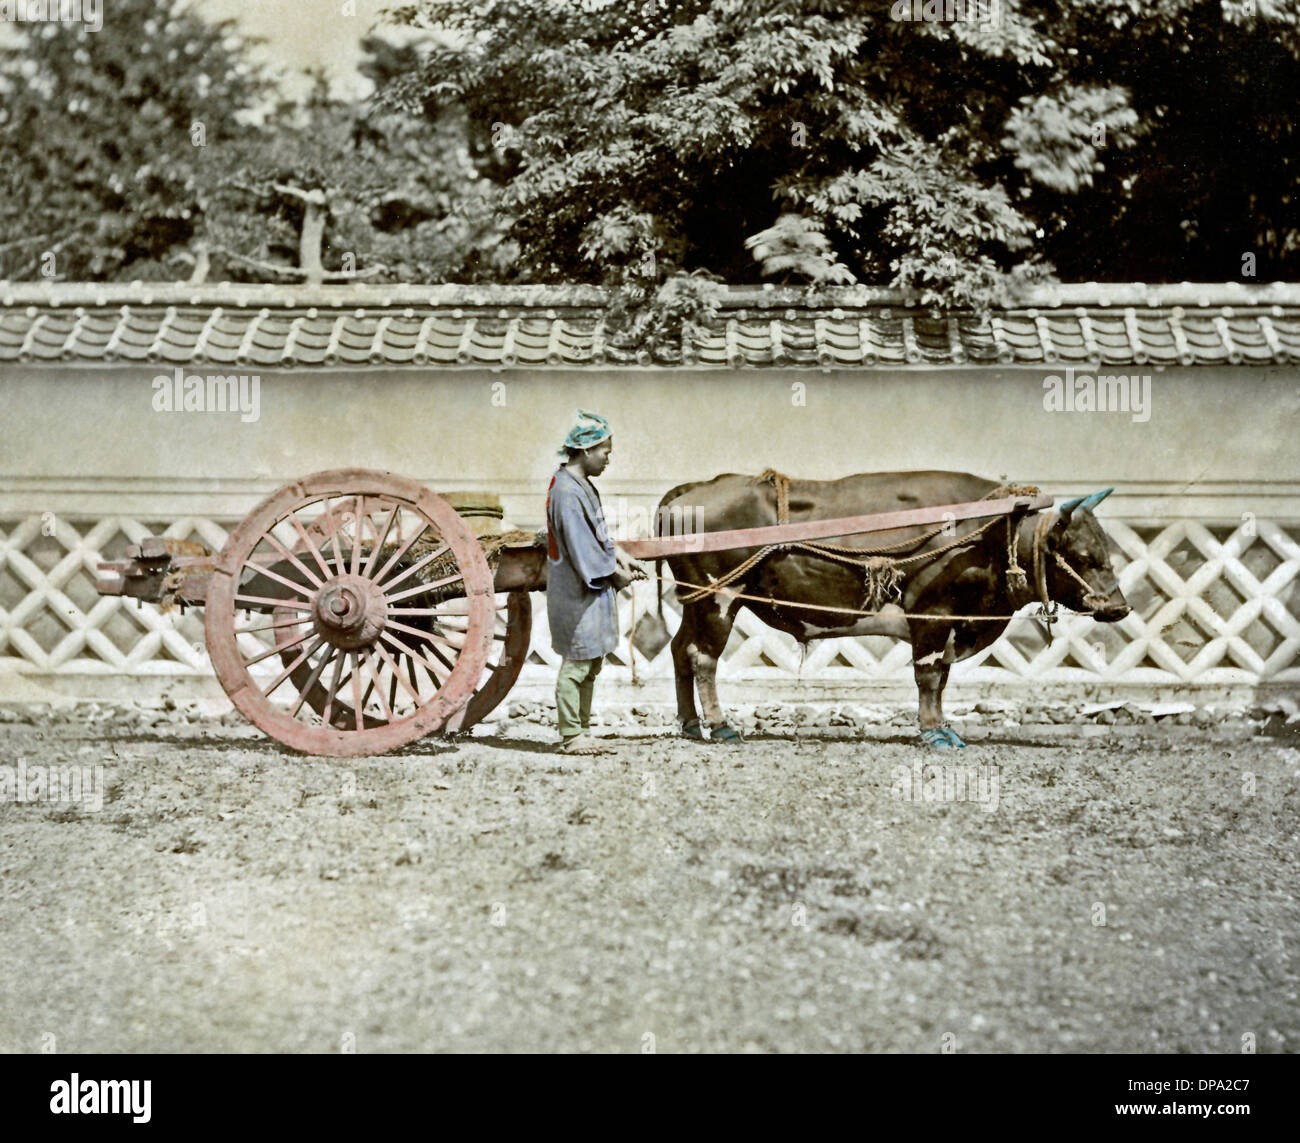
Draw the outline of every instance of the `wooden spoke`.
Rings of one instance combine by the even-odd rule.
[[[433,645],[429,645],[427,649],[438,661],[450,671],[454,668],[454,662],[449,659]]]
[[[277,608],[300,611],[312,611],[314,606],[310,603],[300,604],[290,601],[268,597],[237,594],[233,598],[238,601],[262,604]]]
[[[355,522],[351,557],[351,574],[355,575],[359,574],[361,563],[361,553],[363,545],[363,521],[365,517],[365,498],[363,494],[357,498],[354,515]]]
[[[281,555],[285,559],[292,563],[315,588],[322,586],[322,581],[299,560],[297,556],[283,546],[269,531],[265,538]]]
[[[300,596],[306,599],[311,599],[314,594],[312,588],[296,583],[264,566],[250,561],[246,566],[258,568],[257,574],[266,576],[288,587]]]
[[[461,574],[457,573],[442,579],[425,584],[421,584],[393,595],[386,596],[389,602],[397,602],[410,597],[427,593],[462,579]]]
[[[385,595],[394,587],[412,575],[433,560],[439,558],[449,549],[445,544],[429,553],[384,585]],[[379,582],[378,577],[375,582]]]
[[[342,522],[338,521],[331,531],[329,539],[334,552],[336,574],[341,574],[346,566],[346,562],[341,551],[340,533],[342,532]]]
[[[441,681],[438,671],[427,660],[386,631],[381,634],[380,638],[388,642],[403,654],[413,664],[418,664],[426,670],[434,681],[440,685]]]
[[[425,634],[425,638],[431,642],[437,642],[459,653],[463,648],[464,644],[464,640],[457,642],[438,633],[429,632]]]
[[[290,649],[303,643],[313,635],[313,631],[309,630],[296,638],[289,642],[277,645],[251,659],[244,660],[247,666],[251,666],[276,654],[281,654]]]
[[[377,679],[372,678],[367,684],[361,698],[361,703],[363,710],[369,699],[371,694],[375,689]],[[360,666],[360,653],[358,653],[358,660]]]
[[[361,684],[357,653],[353,651],[350,655],[351,662],[353,702],[355,725],[357,731],[363,731],[364,725],[363,704],[361,694]]]
[[[421,701],[417,689],[413,689],[412,685],[405,680],[402,676],[399,664],[394,661],[389,651],[381,643],[377,643],[375,649],[389,667],[393,675],[393,692],[395,693],[397,684],[401,684],[414,703],[418,706]]]
[[[362,574],[369,578],[375,578],[371,574],[378,560],[384,544],[391,530],[392,525],[400,510],[400,505],[394,505],[388,516],[382,534],[377,533],[376,543]]]
[[[249,634],[264,631],[296,626],[309,621],[305,618],[298,618],[294,619],[285,619],[268,624],[261,625],[253,627],[236,629],[236,634]]]
[[[302,542],[316,561],[326,579],[332,575],[322,555],[306,530],[298,519],[296,512],[290,512],[289,519],[301,538]]]
[[[374,690],[383,711],[386,721],[390,723],[394,721],[394,716],[390,705],[384,696],[380,670],[375,665],[374,655],[368,655],[366,662],[373,676]]]
[[[371,578],[377,583],[381,583],[386,575],[398,562],[410,547],[430,526],[426,521],[407,540],[402,542],[395,552],[383,566],[380,571]]]
[[[302,651],[294,662],[283,671],[269,687],[262,688],[261,693],[267,699],[291,675],[293,671],[311,656],[324,642],[323,638],[318,638],[313,644]]]
[[[335,656],[335,649],[330,646],[313,669],[305,685],[300,688],[298,697],[290,708],[290,715],[296,717],[301,708],[311,693],[312,689],[316,686],[324,669]]]
[[[434,633],[390,620],[386,624],[386,629],[396,631],[415,636],[422,640],[430,639]]]
[[[321,717],[326,726],[331,725],[330,720],[334,702],[341,680],[341,675],[344,664],[345,656],[340,653],[335,657],[335,669]]]

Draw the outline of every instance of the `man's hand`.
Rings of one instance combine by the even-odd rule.
[[[616,591],[621,591],[633,582],[633,577],[629,572],[621,567],[609,576],[610,581],[614,587]]]
[[[615,572],[611,574],[610,579],[616,591],[620,591],[628,586],[634,581],[647,579],[648,576],[644,569],[635,564],[621,549],[616,549],[616,556],[617,566]]]

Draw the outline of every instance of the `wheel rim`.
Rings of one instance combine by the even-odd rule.
[[[282,489],[261,505],[233,531],[217,560],[208,595],[205,622],[208,646],[220,682],[235,706],[259,728],[293,748],[320,754],[353,755],[384,752],[441,728],[463,708],[474,693],[493,642],[492,575],[479,544],[449,504],[416,483],[381,471],[346,469],[317,474]],[[237,612],[247,612],[250,618],[238,623]]]
[[[478,687],[464,708],[447,723],[446,730],[467,731],[484,719],[505,699],[518,677],[527,659],[531,642],[532,604],[527,592],[520,591],[498,596],[494,650]]]

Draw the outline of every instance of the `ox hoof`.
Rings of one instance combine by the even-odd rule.
[[[967,744],[963,740],[950,726],[946,725],[941,728],[941,732],[947,739],[950,745],[957,748],[965,748]]]
[[[921,728],[920,735],[922,744],[929,748],[940,749],[948,749],[953,747],[953,743],[949,739],[944,728]]]
[[[740,744],[744,742],[743,737],[725,722],[711,727],[710,736],[712,741],[727,744]]]
[[[702,721],[698,718],[693,718],[683,722],[681,732],[684,737],[695,740],[703,740],[704,736]]]

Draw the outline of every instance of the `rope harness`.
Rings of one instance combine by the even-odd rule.
[[[885,606],[902,600],[906,577],[903,568],[929,563],[955,550],[971,546],[1002,519],[1006,522],[1007,586],[1012,601],[1029,594],[1029,577],[1018,561],[1019,517],[1014,514],[1003,517],[994,517],[953,541],[931,550],[904,555],[891,554],[922,546],[943,533],[948,524],[942,524],[918,538],[869,548],[805,541],[789,541],[766,545],[709,585],[700,585],[657,574],[652,578],[690,590],[677,598],[684,605],[724,592],[731,598],[807,610],[863,617],[881,616]],[[863,608],[849,608],[779,599],[731,590],[729,586],[775,552],[801,552],[862,569],[864,591]],[[1052,624],[1057,621],[1057,604],[1048,597],[1045,552],[1048,534],[1059,518],[1058,512],[1040,515],[1032,537],[1031,558],[1034,586],[1041,607],[1033,617],[1043,621],[1049,643],[1052,639]],[[753,480],[756,484],[771,483],[776,493],[778,524],[789,523],[789,477],[769,468]],[[1017,615],[940,615],[902,611],[891,613],[896,618],[954,622],[1005,622]],[[1053,552],[1054,562],[1084,588],[1084,603],[1096,609],[1106,602],[1058,552]],[[980,499],[1041,495],[1037,487],[1013,484],[996,487]]]

